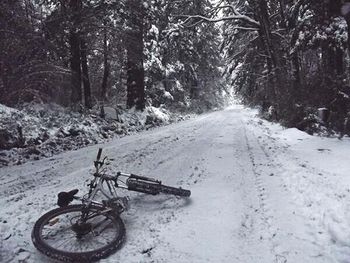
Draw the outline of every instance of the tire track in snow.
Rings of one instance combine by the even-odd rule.
[[[294,200],[302,209],[302,215],[304,219],[304,223],[307,228],[308,241],[313,243],[318,248],[319,252],[315,257],[322,257],[329,258],[329,261],[334,261],[333,257],[335,254],[338,262],[349,262],[350,253],[349,248],[350,243],[349,238],[350,237],[349,228],[350,224],[348,220],[350,215],[349,208],[350,190],[340,186],[335,179],[333,182],[332,178],[337,178],[339,174],[332,172],[326,171],[319,167],[315,167],[287,151],[288,160],[292,161],[289,168],[289,175],[287,183],[294,193]]]
[[[32,190],[43,185],[50,184],[56,184],[61,181],[57,182],[57,174],[49,171],[51,169],[47,169],[41,172],[36,172],[31,174],[30,172],[26,175],[19,176],[14,180],[7,182],[3,183],[0,187],[0,198],[8,198],[12,196],[20,194],[24,195],[28,190]],[[30,179],[25,178],[30,176]],[[40,174],[44,173],[44,175]],[[53,183],[51,182],[56,181]]]
[[[274,225],[275,218],[271,209],[271,206],[269,198],[269,190],[266,181],[267,176],[266,171],[262,171],[260,167],[268,167],[272,175],[272,171],[276,172],[275,171],[278,166],[268,153],[266,149],[262,146],[254,132],[251,134],[254,136],[248,136],[247,130],[245,124],[241,124],[244,126],[244,135],[249,158],[251,163],[254,177],[254,181],[256,189],[258,194],[259,204],[260,211],[256,211],[260,213],[262,224],[262,228],[268,232],[268,236],[264,237],[262,234],[259,239],[267,239],[271,247],[271,252],[274,258],[274,263],[287,263],[287,257],[281,253],[277,252],[276,248],[277,246],[274,241],[276,234],[276,228]]]
[[[282,213],[273,209],[275,216],[273,220],[276,237],[273,238],[272,242],[275,251],[277,251],[289,261],[295,262],[296,260],[300,261],[299,251],[308,251],[303,258],[303,262],[333,262],[330,256],[329,247],[323,247],[318,245],[314,237],[324,232],[324,229],[320,230],[320,226],[315,222],[319,211],[313,209],[312,201],[310,205],[306,205],[305,201],[310,200],[317,200],[319,195],[323,195],[325,189],[320,189],[316,192],[308,191],[315,188],[310,186],[316,182],[307,182],[315,179],[318,181],[323,179],[322,175],[317,176],[319,169],[310,166],[296,157],[294,152],[290,150],[290,146],[278,137],[274,139],[273,130],[264,124],[264,121],[249,119],[247,122],[249,129],[262,149],[267,154],[265,157],[270,159],[273,166],[273,176],[268,181],[268,193],[272,193],[273,208],[277,208],[282,205],[290,209],[282,209],[289,214],[289,221],[285,218],[281,218]],[[280,240],[287,237],[293,242],[282,244]],[[281,201],[276,201],[280,197]],[[270,192],[271,188],[274,192]]]

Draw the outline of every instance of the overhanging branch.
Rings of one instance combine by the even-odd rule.
[[[255,26],[253,27],[256,28],[260,28],[260,23],[254,19],[246,15],[239,13],[237,9],[232,5],[222,5],[215,7],[211,10],[213,15],[213,11],[216,15],[218,12],[218,10],[225,9],[229,9],[233,14],[231,15],[219,17],[213,17],[201,15],[178,15],[177,17],[185,18],[186,19],[182,22],[182,26],[187,27],[192,27],[202,22],[212,22],[212,23],[230,20],[238,20],[243,21],[249,24],[250,25],[247,27],[241,27],[244,28],[249,28],[249,26]]]
[[[182,25],[186,27],[193,26],[194,23],[200,22],[213,22],[213,23],[222,21],[233,20],[242,20],[247,22],[257,27],[260,27],[260,23],[257,21],[247,16],[243,15],[235,15],[220,17],[216,18],[212,18],[200,15],[182,15],[177,17],[182,17],[186,18],[182,24]],[[192,20],[197,20],[193,23],[189,24],[191,21]]]

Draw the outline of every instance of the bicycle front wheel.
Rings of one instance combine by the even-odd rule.
[[[35,247],[44,254],[54,259],[67,262],[88,262],[95,261],[108,256],[119,248],[125,237],[125,227],[120,217],[114,214],[102,212],[100,207],[92,206],[86,211],[84,210],[85,206],[81,205],[72,205],[52,210],[40,217],[34,226],[32,233],[32,240]],[[86,217],[85,221],[81,222],[83,210]]]

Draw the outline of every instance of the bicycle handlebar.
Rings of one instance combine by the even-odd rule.
[[[103,161],[100,161],[101,156],[102,152],[102,148],[99,148],[98,153],[96,159],[96,161],[94,161],[95,168],[98,169],[100,168],[104,165],[104,160],[105,162],[106,156],[103,160]]]
[[[115,175],[100,174],[98,170],[100,168],[104,165],[105,159],[108,157],[105,157],[101,162],[100,160],[102,152],[102,148],[100,148],[99,147],[97,156],[96,161],[94,161],[95,166],[97,170],[94,176],[103,178],[103,179],[107,180],[111,180],[116,181],[121,176],[129,178],[127,179],[132,179],[146,181],[158,184],[161,184],[161,181],[152,178],[140,176],[134,174],[130,174],[119,172],[114,176]]]
[[[99,148],[97,156],[96,161],[99,161],[101,157],[102,152],[102,148]]]

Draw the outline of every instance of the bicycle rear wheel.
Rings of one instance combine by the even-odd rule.
[[[128,188],[128,190],[151,194],[155,195],[161,193],[176,195],[177,196],[188,197],[191,195],[191,191],[189,190],[164,185],[155,183],[147,182],[140,180],[129,179],[127,182]]]
[[[52,210],[40,217],[34,226],[32,233],[32,240],[35,247],[44,254],[54,259],[67,262],[88,262],[95,261],[108,256],[119,248],[123,241],[125,236],[125,227],[119,216],[109,213],[102,213],[100,207],[92,206],[88,209],[87,218],[83,223],[81,222],[82,212],[85,206],[81,205],[72,205]]]

